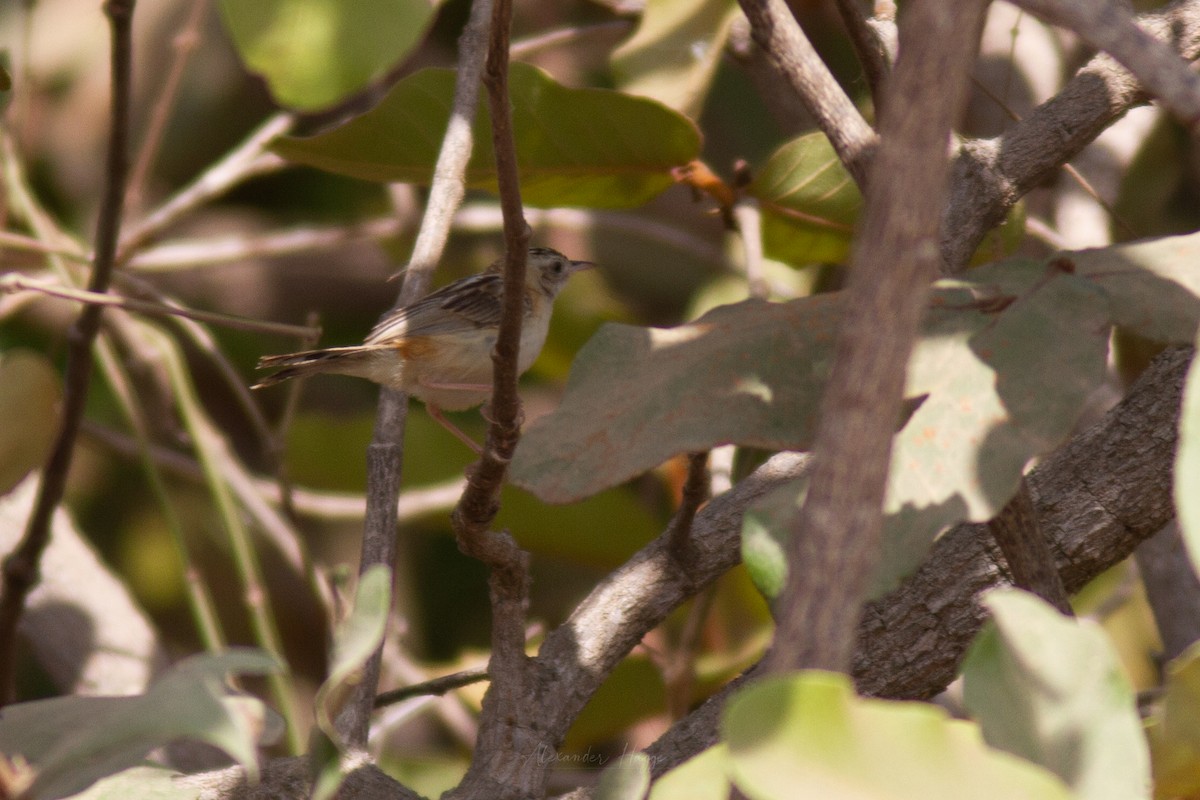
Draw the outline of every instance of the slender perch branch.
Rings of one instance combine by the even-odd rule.
[[[428,202],[396,306],[411,304],[428,292],[433,271],[445,246],[454,214],[464,195],[464,173],[473,148],[472,121],[476,112],[480,77],[484,62],[491,17],[491,0],[476,0],[459,42],[459,59],[453,107],[434,172]],[[396,549],[397,511],[407,406],[407,397],[385,387],[381,392],[372,439],[367,452],[368,471],[366,511],[360,565],[360,575],[377,563],[394,567]],[[337,728],[349,746],[362,749],[367,743],[370,718],[382,660],[382,644],[364,666],[362,681],[336,720]]]
[[[69,331],[62,425],[42,473],[37,497],[21,544],[3,562],[3,587],[0,591],[0,704],[12,699],[16,630],[27,593],[37,581],[40,559],[49,541],[51,517],[62,497],[86,401],[93,366],[91,349],[100,328],[102,306],[87,304]],[[132,22],[135,0],[107,0],[103,7],[110,24],[112,97],[104,190],[97,226],[93,266],[87,289],[92,293],[105,293],[110,283],[116,255],[128,163],[129,115],[131,88]]]

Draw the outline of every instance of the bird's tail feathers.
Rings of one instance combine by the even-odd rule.
[[[257,365],[257,369],[285,368],[273,374],[264,377],[251,387],[258,390],[293,378],[322,373],[360,374],[363,367],[372,354],[372,348],[360,346],[348,346],[298,352],[294,353],[261,357]]]

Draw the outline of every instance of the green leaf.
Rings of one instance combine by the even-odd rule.
[[[61,389],[58,373],[48,359],[33,350],[16,349],[0,354],[0,420],[20,420],[20,424],[0,424],[0,495],[4,495],[15,487],[29,471],[43,465],[58,432]]]
[[[1152,758],[1152,766],[1157,797],[1193,797],[1200,793],[1200,716],[1196,713],[1200,705],[1200,643],[1196,643],[1167,665],[1165,671],[1164,692],[1161,700],[1152,710],[1146,721],[1146,730]]]
[[[763,232],[764,250],[770,257],[792,264],[823,262],[840,262],[846,259],[862,202],[858,188],[823,134],[813,132],[781,145],[757,173],[747,192],[758,200],[763,212]]]
[[[312,792],[313,800],[326,800],[335,796],[344,778],[341,767],[340,746],[341,738],[335,726],[335,717],[361,681],[363,666],[383,639],[391,606],[392,571],[384,564],[375,564],[360,577],[351,614],[337,626],[334,635],[329,676],[319,689],[315,699],[317,729],[314,733],[311,754],[316,775]]]
[[[1071,796],[1057,778],[1044,769],[984,745],[974,724],[949,719],[944,709],[926,703],[873,700],[856,697],[846,675],[808,672],[761,680],[738,692],[728,703],[722,728],[729,754],[734,784],[752,800],[944,800],[1012,800],[1065,800]]]
[[[1179,427],[1179,438],[1174,471],[1174,495],[1181,535],[1194,570],[1200,570],[1200,492],[1196,491],[1200,483],[1200,362],[1193,360],[1188,372],[1184,388]]]
[[[752,505],[743,516],[741,543],[742,560],[758,590],[768,599],[776,599],[786,583],[788,573],[787,548],[789,525],[802,502],[806,485],[789,484],[773,491]]]
[[[755,800],[782,798],[870,798],[881,800],[908,798],[1068,798],[1062,785],[1046,771],[983,745],[973,724],[950,720],[942,709],[922,703],[869,700],[855,697],[846,676],[812,672],[760,681],[735,695],[727,709],[722,732],[728,744],[735,784]]]
[[[696,158],[701,138],[695,126],[684,117],[651,100],[602,89],[569,89],[531,65],[512,63],[509,85],[522,194],[527,203],[537,206],[631,207],[644,203],[672,184],[671,169]],[[311,138],[288,138],[276,143],[274,150],[290,160],[349,176],[378,181],[428,184],[449,118],[455,73],[442,69],[426,69],[399,82],[375,108],[336,129]],[[496,191],[496,182],[489,114],[483,101],[474,125],[475,143],[466,178],[469,187]]]
[[[1200,311],[1200,232],[1187,235],[1152,239],[1109,247],[1062,254],[1080,275],[1086,277],[1105,292],[1110,301],[1110,315],[1113,323],[1149,339],[1180,344],[1191,344],[1196,335]]]
[[[736,0],[648,0],[635,34],[612,53],[611,62],[618,88],[625,92],[649,97],[693,119],[698,119],[734,20],[739,12]]]
[[[360,578],[351,614],[338,625],[335,631],[329,676],[318,691],[316,699],[316,716],[319,727],[336,742],[339,738],[333,720],[350,693],[357,685],[362,667],[382,640],[391,606],[391,592],[392,572],[386,565],[379,564],[372,567]]]
[[[559,409],[532,424],[516,450],[513,480],[548,502],[570,502],[626,480],[678,454],[730,443],[775,449],[805,450],[811,445],[817,408],[831,358],[841,298],[822,294],[778,305],[753,301],[717,308],[692,324],[664,330],[607,324],[579,353]],[[972,272],[973,280],[940,282],[911,366],[907,397],[922,400],[896,441],[887,510],[898,518],[892,537],[909,537],[918,558],[938,530],[965,517],[988,520],[1010,497],[1028,460],[1057,446],[1074,425],[1089,393],[1102,381],[1107,341],[1104,296],[1082,279],[1030,263],[1011,262]]]
[[[434,15],[430,0],[357,0],[349,3],[338,0],[220,0],[221,13],[239,54],[249,69],[262,75],[278,103],[308,111],[332,105],[361,89],[412,50],[420,42]]]
[[[169,769],[147,766],[137,766],[98,781],[82,793],[71,796],[71,800],[195,800],[201,796],[201,786],[183,784],[177,780],[181,774]]]
[[[649,796],[649,800],[727,800],[730,791],[729,772],[729,758],[727,748],[724,744],[717,744],[666,773],[655,782]]]
[[[237,649],[218,654],[192,656],[169,669],[144,695],[127,697],[62,697],[7,706],[0,718],[0,752],[21,755],[36,767],[37,777],[30,789],[30,796],[51,800],[77,793],[101,778],[139,764],[149,751],[178,739],[187,738],[205,742],[223,750],[240,763],[251,777],[257,775],[257,739],[269,721],[267,708],[250,697],[229,697],[225,684],[227,674],[264,674],[280,669],[274,658],[260,651]]]
[[[650,784],[649,758],[641,753],[634,753],[619,759],[605,769],[601,774],[594,794],[595,800],[644,800]]]
[[[875,591],[886,590],[916,567],[939,531],[964,519],[980,522],[993,518],[1014,494],[1028,461],[1057,447],[1071,432],[1091,395],[1105,378],[1109,326],[1103,296],[1085,281],[1034,262],[1007,261],[971,272],[971,282],[941,281],[910,364],[906,397],[924,399],[894,440],[886,506],[885,539],[889,545]]]
[[[777,449],[806,449],[811,442],[814,415],[826,375],[839,298],[825,295],[779,304],[751,301],[715,309],[693,323],[666,330],[607,324],[580,351],[558,410],[532,424],[519,444],[512,466],[513,481],[548,502],[571,502],[628,479],[680,453],[706,450],[718,444],[732,443]]]
[[[1096,623],[1064,617],[1042,600],[1020,590],[996,590],[988,593],[982,601],[993,617],[972,647],[964,665],[964,697],[967,707],[980,722],[987,743],[1042,765],[1061,777],[1078,797],[1094,800],[1131,800],[1148,797],[1149,760],[1133,691],[1103,630]]]

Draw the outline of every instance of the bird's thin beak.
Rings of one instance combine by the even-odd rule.
[[[595,262],[585,261],[571,261],[572,273],[589,269],[596,267]]]

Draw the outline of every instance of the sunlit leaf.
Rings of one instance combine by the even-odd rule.
[[[530,64],[512,63],[509,86],[522,196],[530,205],[555,206],[630,207],[646,202],[672,184],[671,169],[696,158],[701,140],[695,126],[684,117],[654,101],[609,90],[566,88]],[[292,161],[367,180],[424,184],[429,182],[451,109],[455,72],[430,68],[401,80],[376,107],[336,129],[314,137],[285,139],[276,145],[276,151]],[[489,116],[483,98],[475,123],[475,143],[466,178],[469,187],[495,190],[496,182]]]
[[[758,681],[737,693],[728,704],[722,729],[736,786],[752,800],[960,800],[967,797],[977,800],[1067,800],[1071,795],[1054,775],[1042,768],[986,746],[974,724],[950,719],[944,710],[931,704],[857,698],[846,675],[809,672]]]
[[[665,774],[655,782],[649,796],[649,800],[727,800],[730,791],[728,753],[725,744],[719,744],[707,749]]]
[[[649,759],[642,753],[634,753],[619,759],[605,768],[601,774],[594,793],[595,800],[641,800],[645,797],[650,784],[650,776]]]
[[[363,665],[382,640],[391,606],[391,569],[381,564],[372,567],[360,577],[351,614],[336,627],[329,676],[318,691],[316,701],[318,725],[336,742],[338,735],[333,725],[334,718],[349,694],[356,686]]]
[[[1093,622],[1065,617],[1037,597],[1018,590],[990,591],[982,601],[993,617],[970,650],[964,666],[964,699],[969,710],[980,723],[987,743],[1043,766],[1058,775],[1081,798],[1092,800],[1132,800],[1149,797],[1149,760],[1134,695],[1105,632]]]
[[[98,781],[82,793],[71,796],[70,800],[195,800],[201,796],[201,787],[179,782],[180,773],[159,767],[137,766]]]
[[[1014,494],[1028,461],[1057,447],[1073,430],[1091,394],[1105,379],[1108,327],[1104,297],[1085,281],[1034,262],[1009,261],[977,270],[959,294],[953,281],[942,282],[945,293],[936,296],[909,366],[907,397],[924,399],[894,440],[887,498],[885,537],[891,543],[878,589],[886,589],[918,564],[933,538],[943,529],[964,519],[980,522],[993,518]]]
[[[184,737],[215,745],[238,761],[252,777],[257,775],[257,742],[269,723],[269,712],[257,699],[230,696],[225,683],[228,674],[264,674],[280,669],[276,660],[261,651],[233,650],[221,654],[192,656],[166,671],[143,695],[127,697],[63,697],[6,706],[0,719],[0,752],[21,755],[36,767],[38,775],[29,792],[42,800],[52,800],[79,792],[99,779],[137,765],[152,750]]]
[[[1200,232],[1187,235],[1145,240],[1103,248],[1064,253],[1067,265],[1102,289],[1110,299],[1110,314],[1113,323],[1149,339],[1180,344],[1190,344],[1195,338],[1200,315]]]
[[[648,0],[635,34],[612,53],[611,62],[619,90],[652,98],[693,119],[698,119],[707,93],[720,60],[729,31],[738,13],[736,0]]]
[[[249,69],[262,75],[275,99],[282,104],[309,111],[331,105],[361,89],[408,53],[422,38],[434,14],[430,0],[357,0],[349,3],[338,0],[220,0],[222,16],[238,52]]]
[[[531,425],[517,449],[512,468],[513,480],[548,502],[570,502],[623,481],[678,454],[706,450],[718,444],[733,443],[780,449],[805,449],[811,440],[813,419],[827,370],[839,299],[832,296],[820,296],[779,304],[753,301],[717,308],[690,324],[668,330],[609,324],[603,327],[579,353],[559,409]]]
[[[790,264],[845,261],[862,201],[858,188],[823,134],[813,132],[782,145],[757,172],[747,192],[758,200],[763,212],[763,231],[764,249],[769,256]]]

